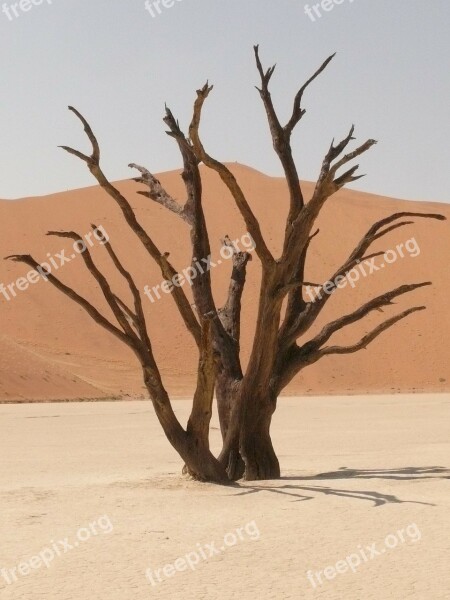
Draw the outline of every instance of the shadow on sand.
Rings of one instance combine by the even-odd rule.
[[[385,494],[373,491],[365,491],[350,490],[318,485],[303,485],[302,482],[335,480],[368,479],[402,480],[406,481],[432,479],[450,479],[450,468],[436,467],[407,467],[395,469],[380,469],[360,470],[343,467],[336,471],[307,476],[299,474],[284,477],[270,485],[254,485],[250,483],[239,486],[242,491],[234,495],[246,495],[265,491],[273,493],[287,495],[296,498],[295,502],[313,499],[316,496],[306,495],[299,492],[312,492],[316,494],[332,495],[370,501],[375,507],[393,503],[411,503],[432,506],[436,506],[430,503],[408,500],[402,500],[391,494]],[[297,484],[292,483],[282,484],[286,481],[297,482]]]

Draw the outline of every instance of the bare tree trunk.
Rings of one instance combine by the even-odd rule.
[[[210,391],[207,386],[202,389],[197,388],[193,409],[188,423],[187,432],[182,428],[174,413],[169,399],[166,392],[149,369],[144,367],[144,381],[153,403],[155,412],[167,438],[171,444],[185,462],[183,472],[200,481],[210,481],[220,483],[228,482],[228,477],[226,471],[210,451],[209,444],[209,423],[211,415]]]
[[[271,440],[270,431],[272,416],[276,408],[277,397],[274,392],[265,390],[263,391],[246,393],[244,386],[240,385],[231,387],[224,387],[221,405],[222,419],[225,426],[222,430],[224,437],[224,443],[222,451],[219,457],[219,462],[226,468],[228,476],[232,481],[242,478],[250,480],[276,479],[280,477],[280,466]]]
[[[217,483],[228,483],[229,481],[226,471],[220,463],[211,452],[209,447],[209,443],[205,443],[203,436],[199,436],[194,433],[190,434],[188,431],[187,451],[184,457],[185,465],[183,472],[188,474],[195,479],[199,481],[207,481]]]
[[[244,462],[241,455],[239,445],[240,429],[238,415],[234,414],[238,407],[240,391],[239,382],[234,381],[229,378],[226,373],[222,373],[217,376],[216,387],[216,394],[221,431],[223,442],[223,448],[218,460],[225,469],[230,480],[235,481],[243,477],[245,468]],[[233,419],[237,420],[233,427],[235,434],[232,439],[228,439],[229,434]]]
[[[272,479],[278,479],[280,475],[280,465],[273,446],[270,434],[270,428],[273,414],[276,408],[276,397],[270,392],[263,391],[248,400],[241,429],[240,444],[240,449],[245,465],[245,472],[244,477],[246,481]]]

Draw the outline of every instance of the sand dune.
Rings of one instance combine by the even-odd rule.
[[[347,394],[352,393],[441,392],[450,390],[450,328],[445,301],[449,294],[448,257],[450,253],[449,223],[418,219],[415,224],[392,232],[375,250],[395,249],[398,244],[414,238],[421,252],[417,257],[408,252],[384,268],[337,293],[329,303],[321,323],[352,310],[369,298],[404,283],[432,280],[433,285],[401,299],[397,305],[336,336],[338,342],[355,340],[383,317],[410,306],[426,304],[428,310],[413,315],[380,338],[368,349],[350,357],[330,357],[304,372],[288,387],[287,394]],[[116,340],[92,323],[86,314],[43,280],[8,300],[0,294],[0,401],[25,400],[86,399],[132,396],[137,397],[144,391],[134,356]],[[119,209],[103,191],[95,187],[16,201],[0,201],[0,256],[30,252],[40,262],[64,249],[69,257],[74,253],[67,241],[44,236],[48,230],[74,230],[83,235],[90,231],[90,222],[103,226],[124,264],[132,270],[140,287],[161,283],[161,277],[134,236],[123,223]],[[450,206],[438,203],[401,201],[344,189],[329,201],[319,221],[320,233],[312,243],[306,278],[322,284],[328,278],[374,221],[397,211],[440,212],[450,218]],[[188,395],[194,382],[196,353],[169,295],[153,304],[144,297],[149,326],[157,357],[167,386],[173,395]],[[258,217],[271,249],[279,254],[287,206],[287,191],[283,179],[269,177],[242,165],[231,164]],[[131,200],[140,221],[153,236],[161,251],[169,251],[172,262],[180,271],[188,266],[188,229],[178,218],[136,193],[139,188],[133,181],[123,181],[117,185]],[[235,240],[247,232],[230,196],[214,174],[204,169],[205,208],[210,230],[214,261],[218,255],[220,240],[226,233]],[[109,314],[108,310],[78,256],[59,269],[57,275]],[[259,279],[259,263],[255,259],[250,265],[244,301],[243,357],[246,361],[251,343]],[[102,267],[109,274],[115,290],[127,295],[122,281],[115,273],[98,241],[91,251]],[[225,261],[213,270],[214,288],[218,304],[222,301],[229,279],[230,265]],[[25,265],[0,261],[0,281],[7,285],[28,273]],[[165,187],[175,196],[182,199],[184,192],[179,170],[157,175]],[[304,183],[306,197],[311,194],[312,184]]]

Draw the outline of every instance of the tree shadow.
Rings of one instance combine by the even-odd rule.
[[[403,480],[440,479],[450,479],[450,469],[445,467],[435,466],[429,467],[408,467],[389,469],[350,469],[346,467],[342,467],[336,471],[322,473],[310,476],[300,475],[287,476],[280,478],[283,480],[319,480],[342,479],[380,479]]]
[[[287,484],[280,484],[274,481],[272,485],[255,485],[243,483],[239,486],[242,491],[234,495],[239,496],[263,492],[267,492],[291,496],[295,498],[294,502],[304,501],[314,499],[314,495],[305,495],[300,492],[312,492],[316,494],[333,495],[372,502],[374,507],[397,503],[410,503],[431,506],[436,506],[431,503],[409,500],[402,500],[392,494],[384,494],[379,492],[342,489],[326,486],[315,486]],[[343,467],[336,471],[309,476],[293,475],[283,477],[278,481],[319,481],[339,479],[381,479],[404,480],[450,479],[450,469],[443,467],[409,467],[394,469],[376,469],[360,470]]]

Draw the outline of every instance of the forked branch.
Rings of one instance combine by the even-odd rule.
[[[293,130],[306,112],[301,105],[304,93],[310,84],[324,71],[335,55],[335,53],[326,59],[310,78],[302,85],[296,94],[294,99],[292,113],[288,121],[282,128],[286,140],[289,140]],[[269,118],[274,123],[280,123],[271,99],[269,88],[269,82],[275,70],[276,64],[265,71],[262,65],[259,54],[259,45],[255,45],[254,50],[257,68],[261,78],[261,88],[257,88],[263,98]]]
[[[275,109],[269,88],[269,83],[276,67],[274,65],[266,70],[263,68],[259,54],[259,46],[255,45],[254,50],[257,68],[261,79],[261,88],[257,87],[266,111],[274,149],[278,156],[283,168],[288,186],[290,197],[290,209],[286,227],[286,237],[290,232],[290,227],[304,205],[304,200],[299,179],[298,172],[292,152],[290,141],[293,130],[306,112],[301,106],[303,95],[308,86],[321,74],[335,55],[329,57],[298,91],[294,99],[292,114],[286,125],[282,125]]]
[[[364,318],[371,312],[375,310],[380,310],[384,307],[393,304],[393,300],[399,296],[410,292],[422,287],[431,285],[431,282],[424,282],[416,284],[404,285],[400,286],[369,301],[351,313],[343,316],[331,322],[324,327],[319,334],[300,348],[300,350],[317,351],[330,339],[333,334],[347,326],[356,322]]]
[[[356,352],[362,349],[366,349],[368,345],[378,337],[382,333],[411,314],[420,311],[427,309],[425,306],[415,306],[417,307],[412,307],[393,317],[385,321],[376,327],[370,332],[363,337],[360,341],[355,344],[348,346],[333,346],[325,347],[320,350],[320,356],[317,358],[332,354],[348,354]]]
[[[358,156],[366,152],[377,142],[371,138],[348,154],[337,160],[353,139],[354,126],[352,126],[347,136],[336,145],[333,140],[323,161],[321,171],[311,199],[301,212],[297,216],[286,236],[283,251],[283,259],[291,271],[296,268],[296,264],[305,248],[312,229],[319,214],[328,198],[347,184],[360,179],[364,175],[355,175],[360,165],[354,165],[342,174],[338,174],[339,169]]]
[[[201,89],[197,90],[197,96],[194,106],[193,115],[189,130],[190,139],[197,157],[201,161],[209,168],[216,171],[230,192],[246,224],[247,228],[255,243],[255,251],[264,266],[268,267],[274,265],[274,260],[267,246],[262,234],[259,223],[235,177],[227,167],[219,161],[211,157],[205,150],[200,138],[199,131],[203,105],[206,99],[213,88],[207,82]]]
[[[135,164],[130,165],[141,172],[142,177],[134,179],[148,186],[150,192],[139,192],[152,198],[183,219],[190,227],[190,232],[192,251],[192,268],[196,270],[197,275],[192,281],[192,287],[196,309],[203,330],[207,321],[207,325],[210,330],[210,336],[203,335],[202,340],[213,340],[215,351],[219,353],[223,364],[227,364],[234,371],[239,363],[239,357],[232,337],[228,335],[214,301],[211,284],[211,275],[209,269],[199,272],[197,266],[199,259],[207,260],[211,253],[209,238],[203,207],[203,195],[202,182],[199,167],[199,160],[194,150],[192,143],[184,134],[170,109],[166,106],[164,121],[168,128],[166,133],[175,140],[179,148],[183,161],[183,168],[182,177],[186,190],[187,198],[184,204],[180,204],[171,197],[156,178],[146,169]],[[240,365],[236,368],[240,374]]]
[[[91,156],[86,155],[67,146],[62,146],[63,149],[86,162],[90,171],[96,179],[99,184],[118,205],[122,211],[128,225],[137,236],[149,254],[159,267],[165,280],[171,280],[177,273],[168,260],[165,254],[160,251],[151,238],[140,224],[129,202],[107,178],[100,167],[100,155],[98,142],[87,120],[74,108],[69,105],[69,108],[82,122],[93,149]],[[200,343],[201,332],[200,326],[187,297],[181,287],[174,287],[171,293],[186,326],[199,346]]]
[[[384,236],[388,233],[398,228],[414,223],[414,221],[403,221],[390,226],[385,229],[382,228],[389,225],[395,221],[407,217],[434,219],[442,221],[447,219],[443,214],[429,213],[407,212],[398,212],[376,222],[366,233],[355,248],[349,257],[347,264],[358,259],[361,259],[371,244],[378,239]],[[344,264],[342,268],[346,268]]]
[[[113,293],[109,284],[106,278],[100,270],[96,266],[88,249],[85,248],[81,255],[88,270],[99,285],[104,297],[125,334],[137,344],[141,341],[130,325],[126,315],[123,311],[120,305],[116,300],[117,296]],[[83,238],[78,234],[74,232],[56,231],[49,231],[47,235],[70,239],[76,242],[83,242]],[[125,304],[122,300],[121,304]]]
[[[136,351],[136,346],[131,338],[113,324],[103,315],[87,300],[71,288],[63,283],[51,273],[46,273],[45,277],[52,285],[83,308],[93,320],[124,343]],[[38,271],[42,266],[30,255],[12,255],[5,258],[17,262],[21,262],[29,266],[33,269]]]
[[[109,240],[102,235],[102,242],[110,257],[114,265],[118,271],[127,282],[134,301],[134,312],[129,309],[125,306],[122,307],[128,315],[134,324],[138,332],[140,338],[144,343],[147,348],[151,349],[151,342],[148,334],[145,316],[142,304],[141,296],[137,286],[131,274],[126,270],[113,248]],[[99,232],[100,230],[95,224],[91,224],[92,230]],[[120,299],[117,299],[119,303],[121,303]]]
[[[303,292],[297,291],[297,302],[292,302],[288,307],[283,325],[280,331],[280,345],[285,347],[291,345],[298,338],[305,333],[315,321],[331,296],[336,290],[340,278],[344,277],[361,262],[367,262],[384,255],[386,251],[379,251],[366,254],[370,247],[376,240],[401,227],[415,222],[408,220],[397,223],[393,222],[406,217],[425,218],[440,220],[446,220],[445,216],[433,213],[399,212],[393,214],[374,223],[358,243],[343,264],[328,278],[326,283],[334,283],[329,288],[327,293],[318,293],[315,300],[306,304],[300,300]],[[320,288],[318,284],[309,284],[313,287]]]
[[[417,306],[408,309],[384,321],[360,339],[357,343],[347,346],[327,346],[318,348],[316,343],[312,341],[300,347],[296,346],[292,347],[287,355],[287,359],[277,381],[277,388],[280,392],[303,368],[313,364],[325,356],[335,354],[350,354],[366,348],[374,340],[385,331],[414,312],[425,310],[426,306]]]
[[[189,215],[185,212],[184,207],[171,196],[165,189],[157,178],[146,168],[131,162],[128,166],[137,170],[141,173],[140,177],[132,178],[135,182],[144,184],[148,187],[148,191],[138,191],[137,193],[150,199],[163,206],[183,219],[189,224],[192,225],[192,220]]]

